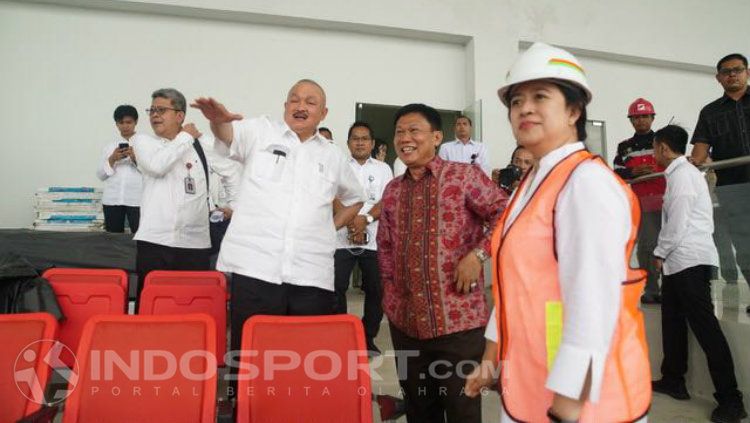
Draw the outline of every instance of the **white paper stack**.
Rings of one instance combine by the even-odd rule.
[[[35,210],[37,215],[32,228],[38,230],[61,231],[74,231],[97,232],[103,230],[103,217],[101,200],[102,192],[100,188],[86,187],[49,187],[39,189],[35,194]]]

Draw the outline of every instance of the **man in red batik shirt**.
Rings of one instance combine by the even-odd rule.
[[[401,108],[396,114],[394,143],[398,156],[409,168],[405,174],[394,179],[385,189],[377,239],[379,262],[384,293],[383,308],[389,320],[392,340],[397,354],[397,366],[406,402],[408,422],[481,422],[481,398],[467,398],[462,391],[466,377],[483,354],[483,328],[489,318],[484,289],[483,262],[488,258],[491,230],[507,204],[507,197],[479,167],[468,164],[443,161],[435,153],[443,137],[440,116],[436,110],[423,104],[411,104]]]

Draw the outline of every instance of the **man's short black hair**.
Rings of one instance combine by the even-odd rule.
[[[656,131],[654,137],[654,142],[666,144],[673,152],[680,154],[685,154],[688,140],[688,134],[685,129],[678,125],[670,124]]]
[[[332,137],[332,131],[327,127],[319,127],[318,130],[320,132],[327,131]]]
[[[473,122],[472,122],[471,118],[465,115],[460,115],[456,118],[456,122],[461,119],[466,119],[469,123],[470,126],[473,126]]]
[[[409,114],[416,113],[422,115],[430,124],[432,131],[442,131],[442,118],[436,109],[421,103],[413,103],[401,107],[396,113],[394,117],[394,125],[396,125],[399,119],[404,116]]]
[[[369,124],[363,121],[355,121],[350,127],[348,131],[347,140],[351,139],[352,133],[354,128],[361,127],[366,128],[368,131],[370,138],[374,140],[374,133],[372,129]]]
[[[130,117],[137,121],[138,121],[138,113],[134,106],[128,105],[120,105],[115,109],[114,114],[114,122],[118,122],[122,121],[125,117]]]
[[[739,53],[733,53],[724,57],[719,60],[716,66],[717,72],[721,71],[721,66],[726,62],[732,60],[741,60],[746,68],[748,67],[748,62],[747,58],[743,55]]]

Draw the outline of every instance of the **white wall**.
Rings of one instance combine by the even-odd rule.
[[[4,64],[0,80],[0,123],[5,131],[3,145],[11,145],[0,158],[3,180],[19,181],[2,189],[5,202],[0,203],[0,226],[18,226],[30,222],[29,193],[39,185],[92,182],[91,167],[99,145],[114,133],[109,114],[117,101],[134,101],[140,110],[146,106],[149,92],[160,85],[175,85],[190,97],[211,93],[245,114],[280,111],[282,95],[291,80],[313,74],[328,88],[331,110],[329,122],[339,138],[352,119],[355,101],[398,104],[417,100],[443,108],[460,109],[477,99],[483,100],[482,132],[494,166],[504,166],[513,146],[505,111],[495,94],[519,49],[519,41],[543,40],[549,43],[597,52],[598,59],[583,58],[595,92],[590,116],[607,122],[610,149],[631,131],[623,111],[637,95],[653,99],[659,113],[656,124],[663,125],[673,113],[688,127],[693,126],[700,106],[721,95],[720,88],[711,75],[681,70],[696,65],[713,66],[718,58],[732,51],[748,53],[746,16],[750,15],[750,3],[745,0],[616,1],[612,0],[410,0],[316,0],[35,0],[35,3],[60,3],[66,7],[0,1],[0,54]],[[607,59],[608,55],[623,55],[650,60],[681,62],[672,68],[627,64]],[[238,57],[225,62],[224,55],[239,50]],[[75,156],[74,147],[91,156]],[[125,36],[133,37],[131,44],[122,44]]]
[[[102,185],[93,175],[103,146],[117,134],[112,119],[113,108],[122,103],[134,104],[141,115],[138,131],[151,132],[144,110],[150,103],[150,93],[157,88],[169,86],[180,89],[189,99],[209,94],[223,101],[230,109],[247,115],[270,114],[280,118],[286,92],[294,81],[307,76],[317,80],[327,89],[329,116],[323,124],[332,128],[337,139],[344,143],[347,126],[354,120],[356,102],[402,104],[418,100],[446,109],[462,109],[465,104],[464,47],[459,45],[362,34],[278,27],[134,13],[0,2],[0,54],[4,64],[0,81],[0,115],[4,132],[0,171],[4,182],[0,208],[0,227],[28,226],[33,219],[31,195],[39,187],[50,185]],[[195,120],[200,128],[208,132],[208,124],[197,111],[188,112],[188,121]]]

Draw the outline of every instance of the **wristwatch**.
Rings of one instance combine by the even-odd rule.
[[[366,214],[364,215],[368,224],[370,224],[374,222],[374,217],[369,214]]]
[[[486,261],[490,258],[486,252],[481,248],[474,248],[473,253],[479,258],[480,262],[484,263]]]

